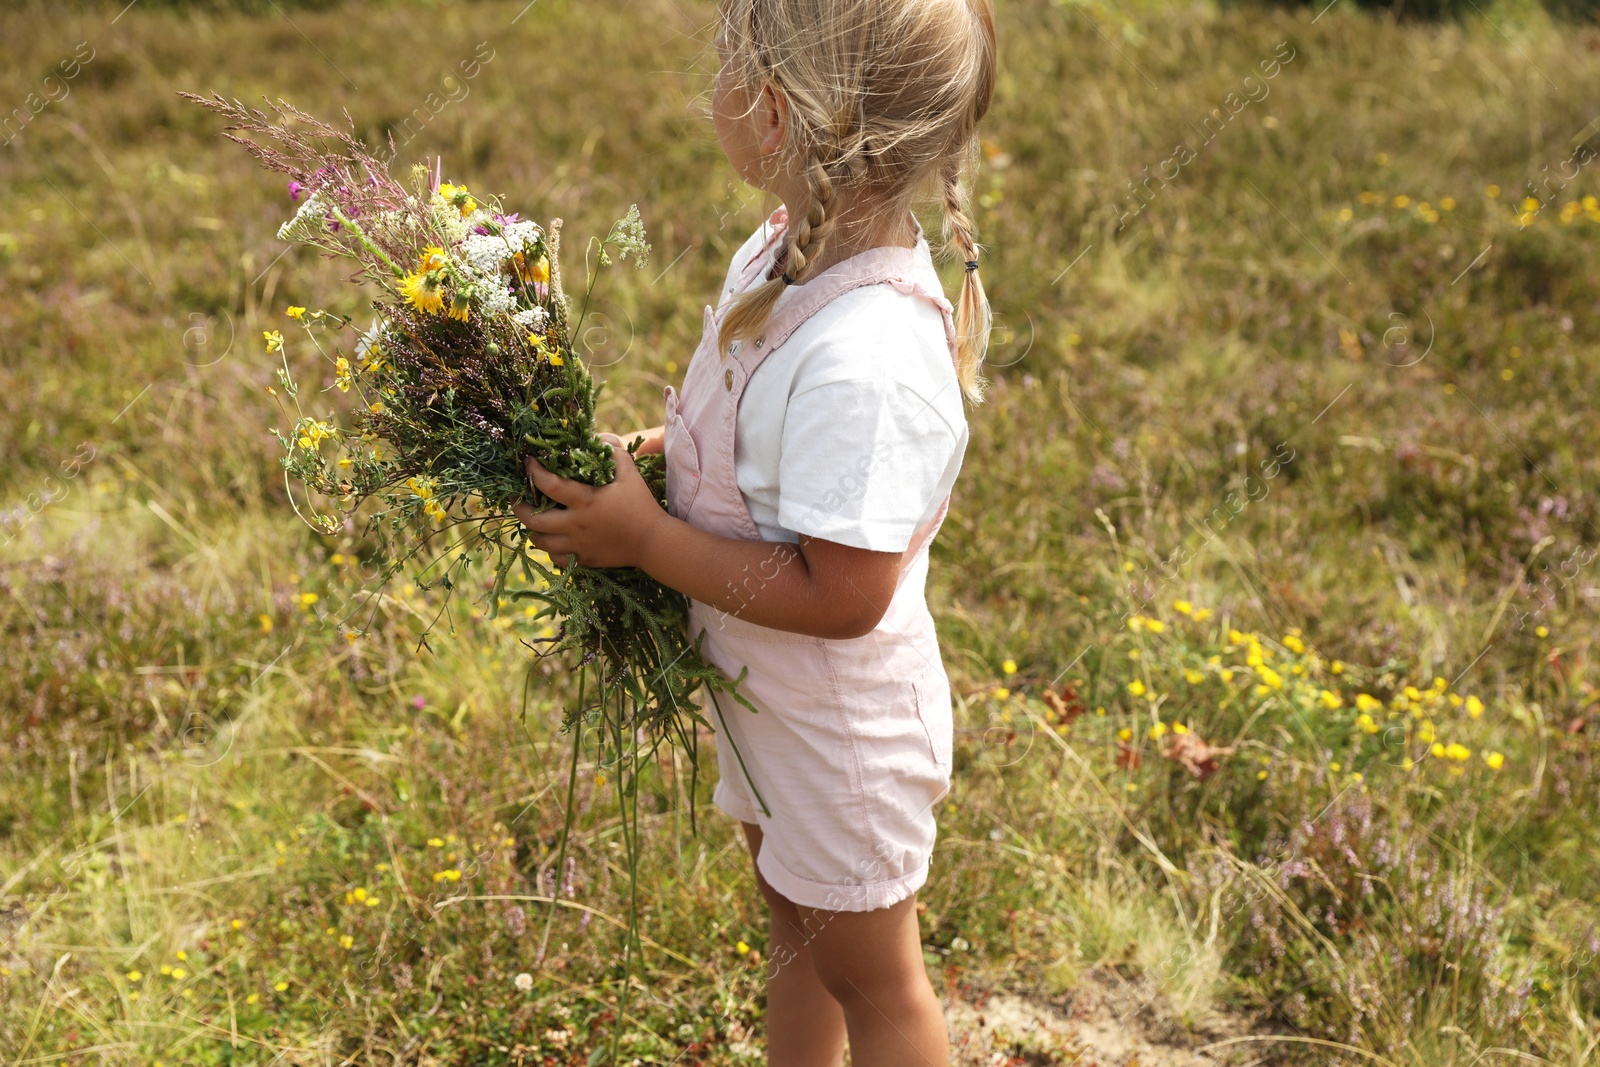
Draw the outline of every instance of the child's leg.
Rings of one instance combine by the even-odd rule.
[[[815,970],[809,945],[795,905],[772,888],[756,869],[758,885],[769,906],[771,917],[767,958],[763,962],[768,975],[765,1022],[769,1067],[840,1067],[846,1035],[846,1017],[839,1003],[824,987]],[[762,832],[758,825],[743,823],[753,862],[761,848]]]
[[[852,1063],[874,1067],[949,1067],[948,1033],[941,1005],[926,975],[914,895],[890,907],[868,912],[831,911],[796,906],[801,926],[809,932],[812,964],[821,983],[844,1008]]]

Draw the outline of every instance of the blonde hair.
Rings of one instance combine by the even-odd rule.
[[[721,46],[727,51],[726,73],[748,88],[771,87],[787,104],[785,156],[798,163],[806,179],[807,201],[790,205],[787,243],[780,253],[783,272],[791,282],[803,282],[837,225],[840,191],[874,205],[873,218],[908,212],[921,191],[937,188],[944,207],[942,255],[958,252],[967,266],[955,312],[958,379],[965,397],[981,402],[984,380],[977,374],[988,346],[992,314],[975,264],[979,256],[964,183],[965,172],[977,159],[976,127],[992,102],[996,59],[993,0],[722,0]],[[734,340],[754,336],[765,326],[787,282],[779,276],[740,294],[721,325],[718,341],[725,355]]]

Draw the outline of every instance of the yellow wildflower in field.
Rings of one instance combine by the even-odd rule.
[[[1535,633],[1538,638],[1543,639],[1548,637],[1550,631],[1546,626],[1541,625],[1535,628]]]
[[[186,977],[188,973],[185,968],[179,967],[173,967],[170,972],[170,976],[176,980],[180,980]]]
[[[276,992],[285,992],[289,987],[289,983],[286,981],[280,981],[275,983],[273,987]]]
[[[1191,618],[1198,623],[1210,617],[1213,613],[1209,608],[1199,607],[1192,612]]]
[[[1441,209],[1447,212],[1453,210],[1456,205],[1454,197],[1446,196],[1441,198],[1439,205]]]
[[[1496,184],[1490,183],[1486,189],[1486,194],[1491,198],[1498,198],[1501,194],[1501,188]]]
[[[1445,753],[1446,757],[1458,762],[1463,762],[1470,758],[1471,754],[1471,750],[1465,746],[1457,742],[1453,742],[1445,747]]]
[[[271,633],[274,627],[273,619],[268,615],[263,613],[258,615],[258,622],[263,633]]]
[[[1265,770],[1258,771],[1256,776],[1258,780],[1265,780],[1268,776],[1268,772]]]
[[[353,947],[353,937],[347,934],[340,936],[339,941],[342,948],[349,949]]]
[[[1011,694],[1010,690],[1005,687],[995,687],[992,692],[993,698],[997,700],[1006,700]]]
[[[1429,748],[1430,754],[1438,758],[1444,758],[1446,750],[1442,742],[1434,741]]]
[[[1410,198],[1404,194],[1399,194],[1392,198],[1392,206],[1398,209],[1402,209],[1406,207],[1410,204]]]
[[[1491,769],[1498,770],[1503,766],[1504,760],[1503,754],[1497,751],[1494,751],[1484,754],[1483,759]]]
[[[1190,615],[1193,610],[1193,606],[1191,602],[1179,599],[1173,601],[1173,608],[1182,615]]]
[[[1127,684],[1127,691],[1135,697],[1144,695],[1147,690],[1142,680],[1136,679]]]
[[[1118,739],[1125,742],[1131,739],[1132,735],[1132,729],[1125,727],[1118,730],[1117,735]]]
[[[461,217],[466,218],[477,210],[478,205],[465,186],[460,186],[449,183],[441,183],[437,194],[444,203],[459,210]]]
[[[1174,722],[1172,725],[1172,731],[1177,734],[1187,734],[1189,731],[1185,724],[1181,722]]]
[[[286,313],[289,317],[298,321],[301,320],[306,310],[305,307],[291,305],[287,308]]]
[[[1370,714],[1363,712],[1357,717],[1357,725],[1364,733],[1373,734],[1378,732],[1380,728],[1377,722],[1372,718]]]
[[[1338,695],[1327,689],[1322,689],[1320,696],[1320,701],[1323,707],[1330,710],[1335,710],[1342,706],[1343,702]]]
[[[1365,712],[1369,712],[1381,709],[1383,706],[1381,701],[1362,691],[1356,698],[1356,705],[1359,710]]]
[[[340,355],[336,361],[336,372],[335,385],[342,392],[348,392],[352,381],[351,367],[347,358]]]
[[[1284,636],[1281,643],[1292,652],[1299,654],[1305,652],[1305,646],[1300,637],[1293,633]]]
[[[279,351],[283,348],[283,338],[279,331],[274,330],[270,331],[263,331],[263,335],[266,343],[266,349],[268,353]]]
[[[1483,702],[1476,696],[1469,696],[1466,700],[1465,706],[1470,717],[1476,719],[1480,717],[1485,709]]]
[[[1234,672],[1230,669],[1224,668],[1219,673],[1220,680],[1225,683],[1229,683],[1233,680]]]
[[[1015,674],[1018,668],[1016,661],[1008,658],[1002,662],[1002,673],[1008,676]]]
[[[433,876],[433,881],[438,882],[448,881],[455,882],[459,882],[461,878],[462,873],[459,869],[451,868],[436,872]]]
[[[428,839],[426,843],[429,847],[438,848],[443,848],[445,843],[441,838],[433,837]]]
[[[259,994],[253,993],[246,997],[244,1002],[248,1005],[253,1005],[259,1001]]]
[[[1434,741],[1437,735],[1434,724],[1431,720],[1423,720],[1419,726],[1417,732],[1417,736],[1419,740],[1425,743]]]
[[[1348,206],[1340,209],[1338,216],[1339,221],[1344,222],[1350,221],[1353,217],[1353,211]]]
[[[1281,676],[1271,668],[1260,664],[1257,669],[1258,676],[1263,683],[1273,689],[1280,689],[1284,686]]]
[[[230,928],[234,930],[238,930],[242,929],[243,924],[241,920],[235,919],[230,922]]]
[[[297,597],[298,601],[303,608],[308,608],[317,603],[319,599],[319,595],[314,592],[304,592]]]
[[[1205,680],[1205,676],[1203,672],[1192,668],[1187,668],[1184,672],[1185,680],[1191,684],[1200,684]]]
[[[1147,732],[1150,739],[1158,739],[1164,735],[1168,729],[1167,725],[1162,722],[1158,721],[1151,726]]]
[[[1329,764],[1330,770],[1336,773],[1342,770],[1342,763],[1335,761]]]
[[[126,977],[129,982],[133,983],[137,983],[142,980],[143,974],[136,969],[127,972]]]

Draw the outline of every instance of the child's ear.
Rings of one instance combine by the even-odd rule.
[[[787,135],[788,107],[785,97],[776,91],[770,82],[764,82],[757,110],[760,133],[759,145],[763,155],[772,155],[783,147]]]

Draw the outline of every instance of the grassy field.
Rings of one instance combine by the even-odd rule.
[[[1279,8],[1002,1],[1003,70],[976,189],[986,277],[1001,329],[929,589],[957,695],[956,778],[922,903],[929,975],[956,1006],[1006,994],[1069,1016],[1084,991],[1114,982],[1128,994],[1110,1026],[1142,1035],[1141,1064],[1587,1064],[1600,1046],[1600,863],[1596,862],[1595,546],[1600,543],[1600,430],[1591,399],[1600,368],[1599,29],[1552,25],[1533,5],[1487,5],[1461,25],[1393,24],[1347,5]],[[398,166],[441,153],[448,172],[576,235],[597,234],[638,201],[657,251],[649,269],[609,273],[588,345],[616,431],[659,423],[661,386],[679,380],[727,258],[772,205],[734,181],[701,110],[712,72],[710,4],[644,0],[624,6],[517,0],[186,17],[150,4],[61,11],[35,1],[0,13],[3,213],[0,222],[0,727],[0,1063],[581,1064],[605,1054],[620,994],[627,881],[613,791],[580,759],[571,864],[556,871],[571,748],[557,727],[569,680],[528,652],[529,624],[454,614],[417,650],[439,603],[414,582],[389,590],[365,637],[343,637],[364,598],[362,543],[308,532],[285,502],[262,331],[286,328],[289,303],[362,311],[337,269],[274,240],[291,202],[177,90],[280,97],[398,145]],[[665,758],[644,800],[645,958],[624,1024],[622,1063],[761,1063],[764,914],[737,829],[708,803],[715,770],[707,741],[699,770]],[[961,1063],[1128,1064],[1112,1048],[990,1026],[962,1036]]]

